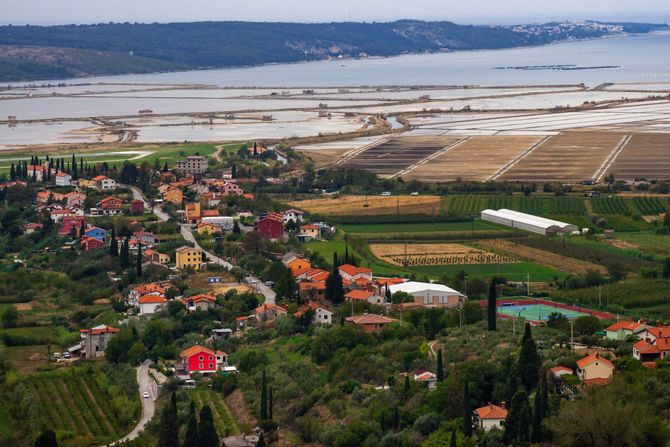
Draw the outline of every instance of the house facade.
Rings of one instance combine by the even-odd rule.
[[[411,281],[398,284],[390,285],[389,289],[392,295],[397,292],[403,292],[412,296],[415,303],[424,307],[455,308],[459,306],[467,298],[459,292],[446,286],[438,284],[417,282]]]
[[[101,325],[90,329],[80,330],[81,344],[81,349],[82,357],[91,359],[104,356],[104,352],[109,342],[114,336],[120,332],[120,329],[105,325]]]
[[[622,341],[626,340],[630,336],[634,336],[648,328],[648,326],[643,324],[630,321],[619,321],[605,329],[606,338],[610,340]]]
[[[591,380],[598,379],[609,380],[612,376],[614,372],[614,365],[608,360],[597,354],[591,354],[577,361],[577,376],[584,382]]]
[[[116,188],[116,184],[115,180],[103,175],[99,175],[91,179],[91,181],[95,182],[95,188],[99,190],[111,190]]]
[[[184,175],[199,175],[203,174],[207,171],[208,167],[208,161],[207,157],[203,156],[189,156],[184,160],[177,161],[175,169],[179,174]]]
[[[149,315],[157,313],[162,311],[166,308],[167,304],[167,299],[161,295],[155,295],[151,294],[149,295],[145,295],[139,298],[139,315]]]
[[[473,413],[474,419],[474,424],[476,428],[485,431],[496,429],[503,429],[508,412],[503,402],[503,406],[499,406],[491,404],[475,409]]]
[[[180,352],[181,368],[190,374],[198,373],[204,375],[211,375],[215,373],[221,368],[227,365],[227,354],[221,351],[215,351],[204,346],[194,345]]]
[[[311,324],[325,325],[329,325],[333,323],[333,317],[334,313],[322,304],[314,301],[305,304],[298,309],[298,311],[294,313],[295,318],[300,318],[308,312],[313,310],[313,315],[312,319]]]
[[[58,186],[66,187],[71,185],[72,177],[72,176],[66,173],[60,172],[55,175],[55,185]]]
[[[182,246],[175,251],[176,255],[176,267],[181,270],[187,268],[191,268],[198,271],[201,267],[203,262],[203,254],[201,250],[192,247],[186,246]]]
[[[389,324],[393,321],[389,318],[375,314],[370,314],[366,312],[362,315],[347,317],[346,322],[359,328],[366,333],[379,333]]]
[[[281,220],[273,216],[269,215],[256,221],[256,229],[258,233],[267,238],[277,240],[275,239],[280,239],[283,235],[283,224]]]

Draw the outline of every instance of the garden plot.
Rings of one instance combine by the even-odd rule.
[[[373,244],[369,246],[372,253],[378,258],[393,265],[402,266],[464,265],[473,264],[505,264],[519,262],[512,257],[500,255],[460,244]]]
[[[412,137],[396,137],[365,150],[342,163],[343,167],[366,170],[381,176],[391,176],[401,171],[406,170],[422,160],[435,154],[439,151],[457,142],[458,138],[435,136],[416,136]]]
[[[610,156],[624,140],[626,136],[620,133],[602,132],[568,132],[549,138],[526,156],[516,163],[511,165],[509,169],[499,175],[496,179],[516,181],[555,181],[576,182],[595,179],[599,171]]]
[[[632,136],[610,168],[609,172],[614,174],[617,179],[634,180],[637,178],[656,179],[670,179],[670,134],[637,134]]]
[[[540,141],[540,138],[531,136],[475,136],[447,150],[430,161],[412,170],[408,174],[404,174],[402,178],[426,181],[452,181],[458,178],[473,181],[483,181],[490,177],[499,169]]]

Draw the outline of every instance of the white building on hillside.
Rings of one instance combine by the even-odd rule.
[[[487,209],[481,212],[481,218],[482,220],[507,226],[543,235],[551,235],[571,233],[578,230],[577,226],[567,223],[528,214],[506,209],[494,210]]]
[[[391,294],[398,292],[404,292],[414,297],[414,302],[425,307],[442,307],[453,308],[457,307],[465,300],[466,296],[455,290],[444,285],[438,284],[411,281],[389,286]]]

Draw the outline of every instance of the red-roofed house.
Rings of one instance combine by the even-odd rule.
[[[104,356],[104,352],[109,341],[114,336],[119,333],[120,329],[109,326],[102,325],[89,329],[80,330],[81,344],[81,355],[85,358],[95,358]]]
[[[325,299],[325,292],[326,286],[324,281],[308,282],[310,281],[301,281],[299,284],[299,294],[301,298],[316,299],[320,300]]]
[[[61,186],[66,187],[71,185],[72,177],[72,176],[66,173],[62,172],[58,172],[55,176],[55,185],[57,186]]]
[[[314,301],[305,304],[299,308],[297,312],[293,313],[295,317],[298,318],[302,317],[305,313],[311,310],[314,313],[311,324],[317,324],[321,325],[326,324],[332,324],[332,320],[334,313],[330,310],[324,305]]]
[[[345,294],[345,299],[348,301],[366,301],[372,304],[381,305],[386,304],[386,299],[378,295],[371,291],[361,290],[352,290]]]
[[[660,358],[663,359],[667,358],[670,354],[670,338],[658,338],[650,343],[646,340],[641,340],[633,345],[633,357],[643,362],[652,362]]]
[[[79,234],[82,224],[86,222],[86,218],[83,216],[68,216],[63,218],[60,224],[58,232],[59,236],[70,236],[73,232],[75,237],[79,237]]]
[[[188,311],[203,310],[213,309],[216,304],[216,299],[213,295],[205,294],[199,294],[186,298],[182,299],[182,301],[185,305]]]
[[[280,239],[283,235],[283,224],[281,219],[274,215],[269,215],[265,217],[257,220],[256,225],[256,231],[263,236],[270,239]]]
[[[69,193],[64,195],[64,199],[67,207],[79,206],[83,206],[86,196],[78,191],[73,191]]]
[[[349,264],[340,265],[338,269],[343,281],[352,283],[371,282],[372,280],[372,272],[370,269],[358,267]]]
[[[261,322],[271,323],[275,321],[277,317],[288,314],[288,311],[284,308],[278,305],[271,303],[265,303],[255,309],[255,315],[257,320]]]
[[[117,197],[109,196],[100,201],[97,205],[102,211],[102,215],[116,215],[122,212],[123,205],[123,201]]]
[[[167,300],[164,296],[160,295],[151,294],[147,294],[139,298],[139,305],[140,315],[148,315],[160,312],[165,309],[167,304]]]
[[[94,249],[98,249],[103,247],[105,243],[101,240],[93,237],[83,236],[85,237],[82,237],[80,242],[82,246],[83,250],[87,252]]]
[[[555,367],[550,368],[550,372],[555,378],[559,378],[563,376],[564,375],[572,375],[574,371],[570,368],[563,366],[557,366]]]
[[[116,184],[115,180],[107,177],[103,175],[99,175],[91,179],[96,185],[96,189],[101,190],[110,190],[116,188]]]
[[[215,373],[222,367],[227,366],[227,354],[221,351],[215,351],[204,346],[194,345],[180,352],[181,366],[188,374],[199,373],[203,375],[210,375]]]
[[[591,354],[577,361],[577,376],[583,381],[594,379],[605,379],[609,380],[613,374],[615,368],[613,364],[608,360],[595,353],[596,354]]]
[[[505,407],[505,402],[503,406],[499,406],[491,404],[478,408],[474,410],[474,419],[476,428],[486,431],[493,429],[502,429],[508,413]]]
[[[645,330],[641,331],[636,334],[639,339],[644,340],[651,344],[653,344],[656,339],[663,338],[670,338],[670,326],[662,326],[658,325],[650,328],[649,325]]]
[[[305,259],[300,258],[296,256],[292,256],[283,261],[286,267],[290,269],[293,277],[297,277],[310,270],[311,270],[311,265],[309,261]]]
[[[370,333],[378,333],[382,331],[386,325],[390,324],[393,320],[389,318],[380,315],[372,314],[366,312],[362,315],[347,317],[346,322],[361,328],[363,332]]]
[[[643,324],[629,321],[620,321],[604,329],[606,330],[606,339],[621,341],[625,340],[629,337],[637,334],[643,331],[649,327]]]

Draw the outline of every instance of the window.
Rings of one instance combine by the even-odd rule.
[[[431,299],[428,295],[423,298],[423,304],[426,305],[432,304],[432,300]]]
[[[438,297],[438,301],[441,304],[446,304],[448,301],[446,296],[442,295]]]
[[[200,361],[203,361],[204,357],[205,356],[200,355],[199,358]]]
[[[203,363],[200,363],[199,365],[199,369],[204,369],[204,367]]]

